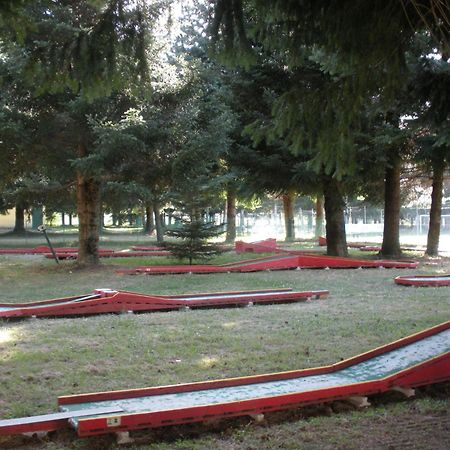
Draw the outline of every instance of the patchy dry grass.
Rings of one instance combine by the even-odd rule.
[[[297,290],[330,289],[330,298],[312,302],[227,309],[128,315],[108,315],[66,319],[38,319],[0,323],[0,418],[40,414],[54,411],[57,395],[115,389],[122,389],[273,372],[332,363],[450,319],[450,288],[411,288],[394,285],[393,277],[411,272],[393,269],[280,271],[237,274],[139,276],[119,276],[113,271],[117,266],[147,264],[149,260],[108,260],[96,270],[78,270],[72,261],[58,265],[39,256],[2,256],[0,260],[0,302],[20,302],[86,293],[96,288],[105,287],[157,294],[168,294],[265,288],[290,287]],[[376,407],[362,412],[350,411],[334,414],[330,408],[269,414],[265,423],[259,427],[245,418],[222,423],[215,427],[196,425],[142,433],[144,443],[129,447],[139,449],[267,449],[390,448],[420,448],[446,448],[445,425],[448,421],[449,387],[444,385],[439,393],[425,390],[415,400],[401,401],[383,398],[376,400]],[[55,434],[50,439],[36,442],[14,438],[0,441],[2,448],[65,449],[95,449],[116,448],[110,437],[78,439],[69,431]],[[450,273],[450,260],[424,260],[415,273]],[[407,430],[417,428],[422,439],[407,440],[401,425]],[[220,256],[219,263],[237,259],[232,253]],[[152,258],[155,263],[163,262],[162,258]]]

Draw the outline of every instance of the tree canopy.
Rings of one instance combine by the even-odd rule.
[[[129,84],[131,80],[141,83],[149,79],[148,49],[157,21],[158,16],[167,2],[163,0],[149,3],[129,0],[107,0],[83,1],[61,0],[56,1],[46,0],[31,1],[23,0],[19,2],[2,2],[0,25],[1,32],[0,43],[1,47],[13,45],[20,49],[26,77],[35,94],[63,91],[68,88],[75,93],[81,92],[89,98],[101,95],[107,95],[121,83]]]
[[[355,153],[354,131],[360,127],[361,113],[370,97],[379,97],[389,103],[403,82],[406,69],[405,54],[415,33],[425,31],[433,36],[436,47],[448,55],[450,12],[448,5],[438,1],[419,2],[387,1],[302,1],[280,0],[268,2],[258,0],[238,1],[219,0],[215,5],[214,17],[211,23],[212,42],[216,51],[226,62],[251,65],[261,56],[262,49],[278,58],[279,65],[291,71],[298,81],[281,96],[274,109],[275,129],[279,134],[285,134],[293,152],[301,152],[308,148],[317,150],[313,160],[315,168],[339,176],[353,170]]]

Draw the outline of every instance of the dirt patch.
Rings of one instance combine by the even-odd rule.
[[[396,449],[425,449],[444,450],[449,448],[450,424],[450,418],[449,411],[437,413],[430,413],[423,415],[411,411],[391,419],[379,419],[371,420],[370,424],[366,424],[367,432],[367,442],[365,448],[378,449],[376,448],[393,450]]]

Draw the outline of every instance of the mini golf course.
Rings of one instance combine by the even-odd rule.
[[[414,395],[413,388],[450,380],[450,321],[329,366],[252,376],[158,387],[63,396],[58,398],[59,413],[0,421],[0,435],[46,432],[72,426],[79,436],[86,436],[113,433],[126,442],[130,430],[158,427],[219,419],[229,417],[247,415],[257,418],[266,412],[286,409],[308,404],[328,402],[340,399],[348,400],[360,406],[368,405],[366,396],[396,389],[408,396]]]
[[[0,318],[49,317],[83,315],[107,313],[136,312],[167,311],[180,309],[193,308],[246,306],[254,304],[285,303],[301,301],[326,297],[330,293],[325,290],[300,292],[288,288],[280,289],[194,294],[167,296],[156,296],[124,291],[117,291],[109,289],[98,289],[90,294],[42,301],[38,302],[11,304],[0,303]]]

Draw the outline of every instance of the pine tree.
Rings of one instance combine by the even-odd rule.
[[[177,259],[188,259],[190,265],[195,260],[200,259],[205,260],[217,255],[223,251],[219,245],[212,242],[209,240],[216,238],[224,232],[223,225],[217,225],[210,221],[205,222],[203,218],[197,214],[190,216],[182,216],[178,218],[178,224],[172,229],[165,231],[167,235],[174,238],[179,241],[166,241],[164,245]]]

